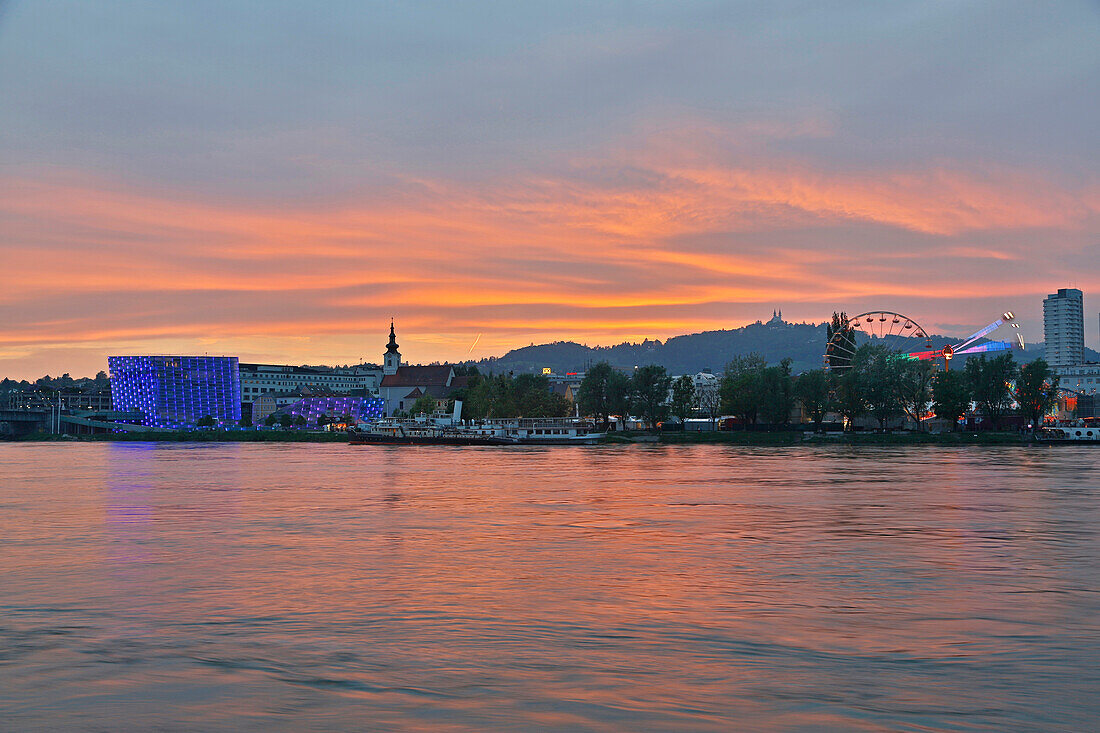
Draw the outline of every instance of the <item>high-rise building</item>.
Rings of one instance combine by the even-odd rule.
[[[143,424],[163,428],[176,429],[193,426],[207,416],[223,423],[240,421],[241,417],[241,399],[238,357],[178,356],[113,356],[108,358],[111,381],[112,402],[116,411],[141,411],[144,415]]]
[[[1043,304],[1044,314],[1044,336],[1046,360],[1053,368],[1084,363],[1083,302],[1082,290],[1068,288],[1058,289],[1056,294],[1048,295]]]

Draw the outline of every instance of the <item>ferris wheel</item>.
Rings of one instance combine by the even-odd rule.
[[[823,359],[826,370],[841,371],[849,369],[856,350],[864,344],[879,345],[888,352],[910,360],[941,360],[946,370],[952,357],[1024,348],[1024,342],[1013,313],[1007,311],[1001,317],[957,343],[934,348],[929,334],[917,321],[901,314],[889,311],[870,311],[849,318],[844,327],[831,332]],[[1012,340],[998,341],[990,340],[980,344],[975,343],[1003,326],[1010,326],[1012,335]]]

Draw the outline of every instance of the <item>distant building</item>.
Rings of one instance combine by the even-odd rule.
[[[370,367],[336,368],[257,364],[246,363],[240,365],[241,391],[243,401],[252,402],[262,395],[287,392],[299,388],[309,388],[317,390],[345,394],[359,391],[364,395],[377,393],[383,371]]]
[[[1062,367],[1084,363],[1083,304],[1083,291],[1076,289],[1064,288],[1049,296],[1043,301],[1044,321],[1044,336],[1046,360],[1052,367]]]
[[[1059,367],[1055,371],[1059,378],[1059,387],[1069,389],[1084,394],[1096,394],[1100,388],[1100,363],[1085,363]]]
[[[110,411],[112,407],[112,400],[110,390],[76,391],[67,391],[60,394],[62,407],[72,410],[97,411]]]
[[[299,387],[294,389],[281,392],[261,394],[250,402],[246,398],[242,405],[242,415],[249,405],[252,409],[249,414],[253,424],[258,424],[273,412],[311,397],[333,397],[339,395],[331,390],[317,388]]]
[[[6,394],[0,402],[0,407],[7,409],[18,409],[22,410],[55,408],[59,406],[64,410],[93,411],[108,411],[113,408],[110,390],[91,390],[87,391],[73,390],[45,393],[37,389],[25,392],[18,390]]]
[[[541,375],[548,379],[551,389],[551,391],[564,394],[565,388],[570,386],[577,387],[583,382],[585,376],[585,372],[567,372],[563,374],[555,373],[545,367]]]
[[[390,336],[383,362],[383,375],[379,388],[379,394],[385,401],[385,415],[390,416],[396,412],[409,410],[420,396],[429,395],[439,398],[445,398],[456,389],[467,386],[469,378],[456,376],[452,365],[402,366],[393,323],[391,322]]]
[[[174,430],[192,426],[208,415],[221,423],[238,422],[241,417],[241,403],[239,366],[237,357],[179,356],[113,356],[108,358],[113,408],[119,411],[140,411],[144,416],[141,424]]]
[[[691,379],[694,389],[695,403],[694,412],[701,415],[706,414],[714,398],[718,396],[721,380],[708,369],[692,375],[686,375]],[[673,383],[685,375],[675,375],[671,377]],[[671,404],[673,392],[671,386],[668,393],[668,399]]]
[[[777,310],[773,310],[773,316],[765,325],[775,328],[786,325],[785,321],[783,320],[781,308]]]

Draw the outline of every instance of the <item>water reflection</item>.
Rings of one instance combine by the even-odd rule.
[[[353,449],[337,445],[0,445],[3,548],[0,695],[19,727],[157,727],[165,729],[559,729],[620,730],[911,729],[915,730],[1087,728],[1096,713],[1099,594],[1095,452],[1078,449],[843,449],[688,447],[477,449]]]

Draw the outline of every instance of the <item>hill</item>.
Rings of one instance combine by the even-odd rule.
[[[536,373],[547,367],[557,373],[584,371],[591,364],[602,361],[625,370],[648,364],[659,364],[673,374],[695,373],[707,369],[720,373],[727,363],[736,356],[759,353],[771,364],[790,357],[794,373],[821,367],[827,332],[825,324],[772,324],[756,323],[738,329],[710,331],[674,337],[663,342],[659,340],[591,347],[573,342],[558,342],[515,349],[499,357],[491,357],[476,363],[481,372]],[[1025,351],[1015,353],[1018,362],[1026,362],[1043,355],[1043,345],[1028,344]],[[934,348],[955,342],[953,338],[933,335],[931,341]],[[909,348],[915,350],[927,348],[924,339],[910,339]],[[1100,354],[1089,351],[1086,358],[1100,360]]]

